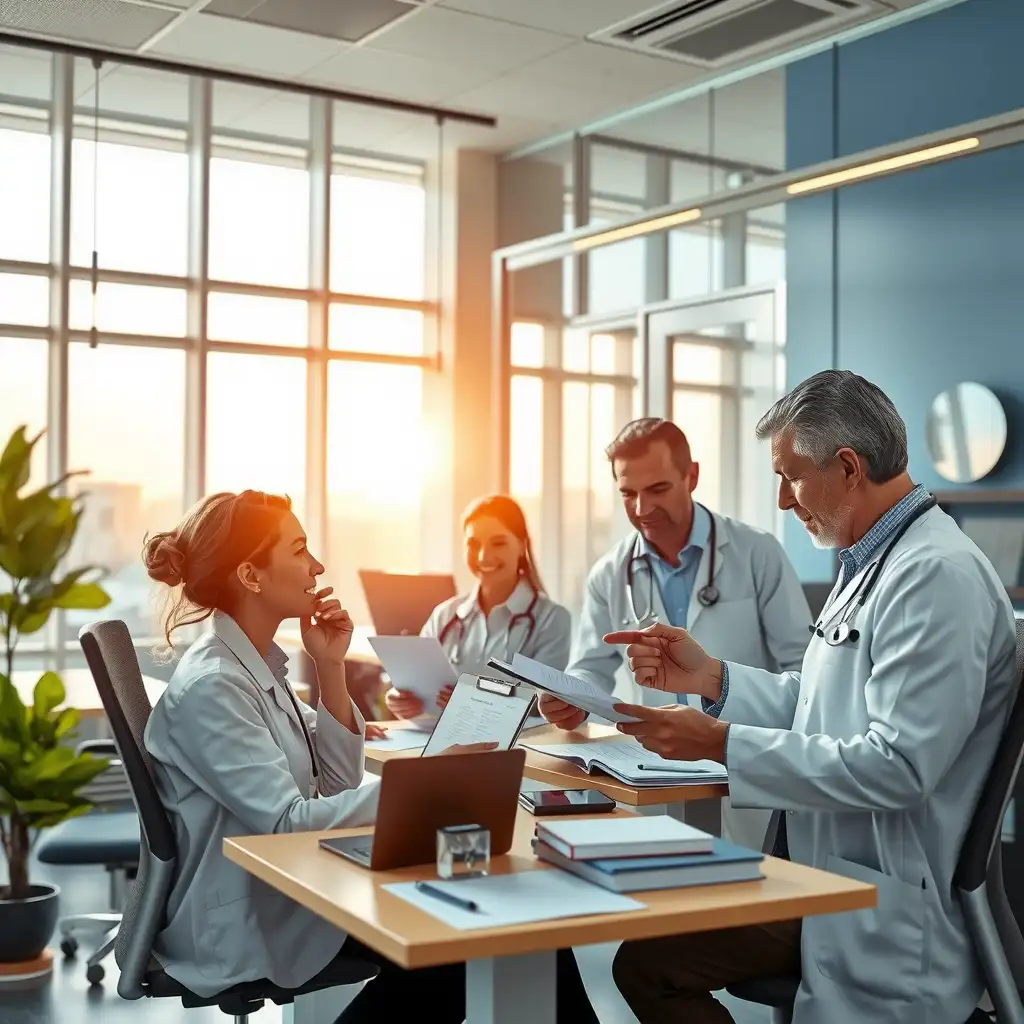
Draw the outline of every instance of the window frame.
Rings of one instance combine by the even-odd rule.
[[[0,272],[45,277],[50,281],[49,322],[46,326],[0,323],[0,335],[48,341],[46,479],[60,479],[68,470],[69,353],[71,344],[179,349],[186,353],[184,500],[187,507],[206,492],[206,360],[210,352],[304,358],[307,368],[305,523],[311,546],[326,551],[328,515],[326,437],[328,368],[332,362],[358,362],[417,367],[423,371],[424,391],[440,385],[439,304],[429,262],[425,260],[423,300],[330,291],[330,185],[332,173],[342,173],[350,166],[357,175],[423,184],[425,208],[428,203],[426,165],[421,161],[355,152],[333,144],[333,100],[311,96],[308,144],[213,127],[213,80],[197,75],[187,76],[189,95],[188,124],[152,119],[124,119],[103,113],[98,128],[98,140],[187,153],[188,159],[188,269],[184,276],[104,268],[100,251],[97,269],[71,263],[70,244],[72,150],[75,139],[93,138],[93,119],[75,110],[75,59],[69,54],[52,53],[50,101],[27,100],[5,105],[0,121],[3,127],[49,135],[51,146],[49,262],[0,259]],[[301,167],[309,172],[309,286],[301,288],[217,280],[208,276],[210,160],[216,157]],[[188,308],[186,328],[182,336],[164,337],[104,330],[72,329],[69,322],[69,283],[94,280],[99,284],[146,286],[184,291]],[[306,346],[207,337],[207,310],[211,293],[298,299],[307,303],[309,330]],[[424,352],[418,355],[361,352],[328,347],[328,312],[333,304],[417,311],[424,317]],[[58,611],[37,643],[26,644],[27,653],[40,650],[52,657],[58,670],[65,664],[64,617]],[[426,208],[427,237],[435,229]]]

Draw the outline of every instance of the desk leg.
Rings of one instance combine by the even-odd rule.
[[[466,965],[466,1024],[556,1024],[556,953],[552,951],[540,953],[470,961]]]
[[[362,985],[348,985],[321,990],[297,997],[292,1003],[282,1006],[282,1024],[334,1024],[337,1018],[354,999],[361,989]]]
[[[621,804],[626,809],[637,811],[644,815],[667,815],[718,837],[722,836],[721,811],[721,800],[717,799],[701,800],[652,805],[633,808]]]

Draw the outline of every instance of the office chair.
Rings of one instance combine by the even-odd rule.
[[[983,974],[998,1024],[1024,1024],[1024,1007],[1020,994],[1024,987],[1024,939],[1009,904],[1003,882],[1001,840],[1002,825],[1024,754],[1024,620],[1016,619],[1016,660],[1019,682],[1012,709],[962,845],[952,885],[962,905],[969,934]],[[772,1007],[772,1024],[791,1024],[799,978],[776,977],[728,985],[727,991],[740,999]],[[979,1009],[970,1020],[989,1020]]]
[[[66,957],[73,957],[78,949],[80,933],[108,936],[87,959],[86,976],[91,985],[101,982],[105,973],[101,961],[113,950],[128,882],[136,876],[140,855],[139,819],[134,807],[125,808],[122,796],[130,800],[122,765],[113,742],[108,740],[88,740],[77,745],[76,754],[85,751],[112,758],[110,766],[93,784],[81,792],[101,810],[63,822],[45,833],[36,851],[41,863],[65,866],[103,866],[109,874],[109,911],[65,916],[59,920],[60,948]],[[103,783],[106,776],[115,777]]]
[[[295,997],[326,988],[359,983],[375,977],[378,968],[362,961],[339,959],[300,988],[284,989],[265,979],[235,985],[211,997],[198,996],[165,973],[153,951],[154,941],[163,924],[167,899],[175,874],[177,851],[173,829],[159,798],[143,738],[151,710],[131,636],[123,620],[109,620],[88,625],[81,630],[79,639],[99,693],[121,759],[124,765],[141,826],[141,848],[137,877],[124,908],[122,921],[114,946],[115,959],[121,971],[116,990],[123,999],[133,1000],[145,997],[178,997],[184,1007],[216,1006],[242,1024],[269,999],[281,1006],[292,1002]]]

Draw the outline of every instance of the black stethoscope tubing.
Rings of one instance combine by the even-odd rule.
[[[810,634],[823,639],[831,646],[839,646],[846,642],[857,643],[861,632],[850,625],[851,619],[864,604],[873,589],[892,550],[914,523],[937,504],[937,499],[930,495],[929,500],[919,507],[901,526],[874,565],[866,572],[849,598],[838,612],[829,619],[831,623],[838,616],[841,620],[832,628],[826,629],[823,617],[809,627]],[[827,605],[823,616],[831,610]]]
[[[653,568],[647,553],[637,551],[638,541],[635,541],[633,551],[626,568],[626,586],[631,610],[635,619],[638,624],[650,618],[654,611],[654,581]],[[715,516],[702,506],[695,506],[704,509],[710,520],[708,571],[706,582],[697,593],[698,602],[705,608],[713,607],[720,599],[720,592],[715,584],[717,531]],[[648,609],[642,619],[636,609],[634,582],[634,564],[638,561],[645,564],[649,580],[649,589]]]

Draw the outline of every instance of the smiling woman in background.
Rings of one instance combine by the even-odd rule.
[[[421,631],[422,636],[437,636],[457,673],[488,674],[487,659],[494,657],[509,662],[516,652],[563,671],[567,665],[570,651],[571,617],[568,611],[547,596],[536,567],[528,529],[521,507],[509,496],[495,495],[477,499],[464,511],[463,520],[466,564],[478,583],[470,593],[454,597],[436,607]],[[385,698],[388,709],[398,718],[415,718],[425,710],[417,695],[391,688]],[[439,695],[438,704],[444,708],[453,690],[447,686]]]

